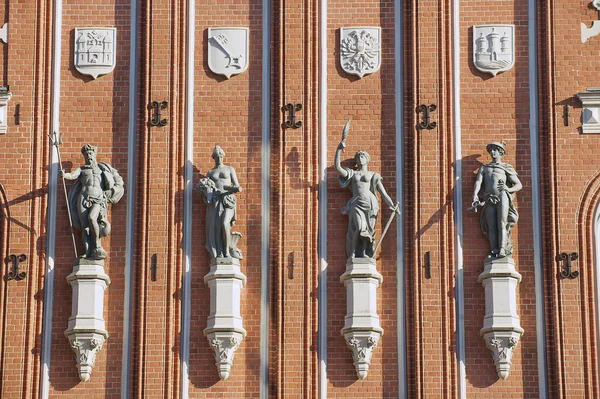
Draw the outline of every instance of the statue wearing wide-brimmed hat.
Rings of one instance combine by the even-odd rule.
[[[514,168],[510,165],[500,161],[506,152],[506,145],[504,141],[488,143],[486,149],[492,158],[492,162],[480,167],[474,189],[472,205],[474,209],[481,207],[481,213],[480,220],[483,233],[487,236],[491,247],[490,256],[498,258],[507,256],[512,254],[512,246],[510,238],[510,230],[518,220],[518,214],[513,202],[513,194],[523,188]]]

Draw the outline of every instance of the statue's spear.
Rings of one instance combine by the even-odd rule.
[[[69,220],[70,228],[72,239],[75,256],[77,258],[78,256],[72,222],[71,215],[71,211],[69,206],[67,193],[66,184],[64,176],[64,171],[62,167],[62,163],[60,155],[59,145],[63,143],[56,131],[54,133],[54,137],[50,134],[47,135],[50,137],[51,142],[56,148],[57,153],[58,157],[58,161],[60,168],[63,185],[64,193],[66,204]]]
[[[375,247],[373,255],[374,257],[376,254],[376,252],[381,243],[389,228],[393,220],[396,213],[400,214],[399,205],[399,203],[397,203],[384,229],[380,238]]]

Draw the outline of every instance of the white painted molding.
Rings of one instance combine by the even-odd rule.
[[[66,279],[72,288],[72,311],[65,334],[75,355],[79,377],[84,382],[89,381],[97,354],[108,337],[103,316],[104,298],[104,292],[110,283],[110,278],[104,271],[104,261],[77,258],[73,267],[73,271]]]
[[[588,88],[586,92],[577,93],[577,96],[580,100],[583,106],[582,115],[582,123],[581,132],[584,134],[595,134],[600,133],[600,88]]]
[[[546,335],[544,289],[544,271],[542,263],[542,234],[541,219],[542,215],[541,200],[539,132],[538,87],[538,42],[537,7],[539,2],[535,0],[528,0],[528,76],[529,98],[529,132],[531,175],[533,261],[535,285],[536,341],[539,399],[548,399],[548,386],[546,352]]]
[[[484,269],[477,280],[483,285],[485,292],[485,311],[484,324],[480,332],[484,339],[488,348],[492,353],[493,360],[500,378],[506,379],[509,375],[513,350],[517,345],[524,331],[520,325],[520,321],[517,311],[517,285],[521,280],[521,276],[515,269],[514,261],[511,256],[502,258],[485,258]]]
[[[186,26],[186,48],[185,63],[186,67],[185,94],[185,107],[184,140],[185,150],[184,183],[183,227],[182,250],[182,294],[181,305],[180,362],[181,370],[179,383],[180,389],[180,399],[189,399],[189,394],[190,376],[189,376],[191,312],[192,253],[193,249],[192,239],[193,223],[193,194],[194,190],[193,181],[194,132],[195,98],[194,82],[195,78],[195,31],[196,27],[195,20],[195,0],[186,0],[187,19]]]
[[[7,44],[8,42],[8,23],[5,23],[0,29],[0,41],[2,41]]]
[[[340,331],[344,337],[348,347],[352,352],[353,359],[357,374],[360,379],[365,379],[368,373],[373,351],[384,332],[380,325],[376,308],[377,304],[377,290],[383,279],[382,275],[376,270],[376,263],[374,259],[368,258],[352,258],[347,260],[345,273],[340,278],[340,282],[346,287],[347,309],[344,328]]]
[[[58,151],[55,145],[51,149],[48,183],[48,192],[46,244],[46,266],[43,291],[44,295],[42,326],[41,352],[40,359],[41,367],[39,389],[40,399],[45,399],[49,398],[50,382],[50,371],[52,340],[55,254],[56,246],[56,227],[58,176]],[[57,0],[53,2],[52,41],[52,50],[51,99],[51,131],[55,133],[59,132],[60,110],[60,83],[62,44],[61,40],[62,32],[62,0]]]
[[[394,0],[394,61],[395,87],[394,91],[395,105],[395,154],[396,199],[399,203],[401,214],[405,212],[404,187],[404,78],[404,47],[403,0]],[[405,248],[405,241],[404,218],[398,218],[396,224],[396,299],[397,347],[398,385],[399,399],[408,398],[408,379],[406,353],[406,319]]]
[[[261,272],[260,293],[260,365],[259,376],[260,380],[259,391],[260,399],[269,399],[269,348],[270,307],[270,216],[271,176],[270,172],[271,152],[271,47],[271,0],[262,0],[262,51],[261,80],[262,84],[261,99],[261,223],[261,237],[260,268]]]
[[[123,334],[121,370],[121,399],[127,399],[131,396],[129,392],[130,376],[132,330],[132,314],[133,270],[135,246],[134,240],[135,234],[136,180],[137,117],[138,101],[138,67],[139,63],[138,52],[138,5],[136,1],[130,1],[130,7],[129,76],[128,99],[128,132],[127,155],[127,186],[125,255],[124,281],[123,316]]]
[[[318,107],[319,133],[319,176],[318,209],[318,252],[319,262],[318,299],[318,348],[319,370],[319,399],[327,399],[328,385],[327,375],[328,353],[328,296],[327,292],[328,284],[328,262],[327,239],[328,231],[327,227],[328,217],[327,207],[328,203],[327,181],[328,156],[327,151],[327,131],[328,117],[327,113],[328,97],[328,73],[327,21],[327,0],[320,0],[319,5],[320,12],[319,17],[319,102]]]
[[[0,135],[6,134],[8,127],[8,103],[12,96],[12,93],[9,91],[0,89]]]
[[[239,259],[231,258],[217,258],[211,260],[210,272],[203,279],[210,289],[210,313],[204,333],[215,352],[215,362],[221,379],[226,380],[230,375],[235,353],[246,334],[243,324],[240,310],[241,304],[241,290],[246,281],[246,277],[240,270]]]
[[[465,315],[464,305],[465,299],[464,287],[463,220],[463,203],[462,188],[463,184],[462,151],[461,99],[461,88],[460,71],[461,59],[460,46],[461,42],[460,33],[460,0],[453,0],[452,27],[453,88],[453,96],[454,144],[454,203],[455,258],[456,312],[456,339],[457,385],[457,399],[466,399],[466,389],[467,383],[466,372]]]

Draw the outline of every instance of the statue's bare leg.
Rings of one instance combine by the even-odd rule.
[[[100,259],[106,258],[106,252],[102,247],[100,240],[100,227],[98,221],[99,215],[100,217],[101,206],[95,203],[89,210],[88,219],[90,227],[90,242],[94,243],[90,251],[93,258]]]

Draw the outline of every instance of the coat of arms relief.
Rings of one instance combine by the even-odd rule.
[[[116,28],[75,28],[75,56],[74,64],[76,69],[82,74],[92,76],[95,80],[98,76],[108,74],[114,70],[116,57]]]
[[[515,62],[514,33],[515,25],[475,25],[473,28],[473,61],[476,68],[482,72],[489,73],[495,76],[500,72],[506,71],[512,68]]]
[[[377,27],[348,27],[346,28],[340,28],[340,63],[343,70],[348,73],[359,76],[361,79],[364,75],[376,72],[381,67],[381,48],[380,44],[381,36],[381,28]]]

